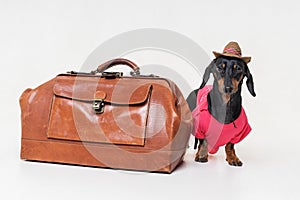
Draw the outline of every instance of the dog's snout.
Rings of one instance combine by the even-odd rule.
[[[223,89],[225,89],[225,93],[231,93],[233,89],[232,87],[227,86]]]

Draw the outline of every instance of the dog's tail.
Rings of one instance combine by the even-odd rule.
[[[198,140],[195,136],[194,149],[197,149],[197,147],[199,139]]]

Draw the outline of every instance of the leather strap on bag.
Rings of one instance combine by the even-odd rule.
[[[134,70],[129,73],[133,76],[141,75],[140,74],[140,68],[133,62],[129,60],[122,58],[118,58],[106,62],[98,66],[98,68],[94,71],[90,72],[93,74],[100,73],[102,73],[108,69],[116,65],[125,65],[133,69]]]

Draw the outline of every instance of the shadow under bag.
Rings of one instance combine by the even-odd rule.
[[[136,64],[128,60],[119,58],[107,62],[99,66],[97,70],[90,73],[80,73],[72,72],[64,74],[60,74],[54,78],[34,89],[26,89],[20,98],[22,122],[21,159],[29,160],[111,168],[171,173],[182,161],[185,154],[192,129],[192,116],[188,106],[178,87],[170,80],[153,76],[143,76],[139,74],[139,69]],[[104,72],[115,65],[126,65],[133,69],[132,76],[123,76],[121,72]]]

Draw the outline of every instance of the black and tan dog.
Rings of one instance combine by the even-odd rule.
[[[247,65],[250,61],[252,57],[242,57],[241,50],[237,42],[231,42],[224,48],[223,53],[213,52],[216,58],[214,59],[206,69],[203,77],[203,81],[199,89],[192,91],[187,100],[190,108],[193,113],[194,121],[195,148],[196,150],[198,141],[200,141],[197,152],[195,157],[195,161],[200,162],[208,162],[208,153],[215,153],[218,151],[219,147],[225,145],[226,159],[229,164],[235,166],[242,166],[242,163],[235,153],[234,144],[238,143],[248,135],[251,129],[242,105],[242,99],[241,95],[242,85],[245,76],[247,79],[246,84],[252,96],[256,96],[254,89],[253,79],[251,74]],[[213,74],[214,79],[213,86],[205,86],[211,74]]]

